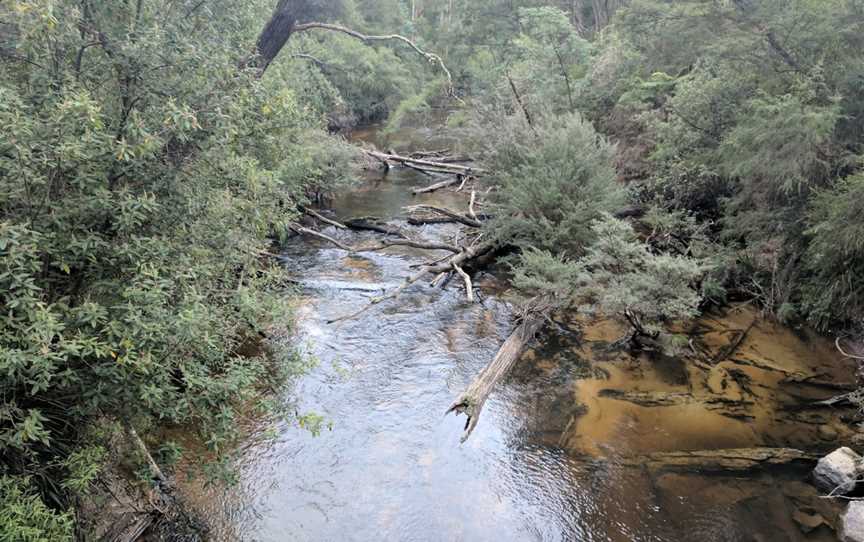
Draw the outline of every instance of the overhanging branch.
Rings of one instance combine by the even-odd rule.
[[[320,29],[339,32],[355,38],[365,43],[385,41],[399,41],[406,44],[414,51],[425,59],[430,63],[436,65],[444,74],[447,80],[448,94],[452,97],[456,97],[451,73],[439,55],[425,51],[414,42],[408,38],[404,36],[396,34],[382,35],[367,35],[346,27],[336,24],[316,22],[308,22],[310,23],[296,24],[293,28],[293,32],[300,32],[315,29]]]

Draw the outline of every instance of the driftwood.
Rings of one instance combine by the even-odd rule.
[[[407,236],[400,228],[385,223],[379,222],[366,218],[358,218],[345,221],[344,225],[350,229],[365,231],[371,231],[403,238],[407,238]]]
[[[405,165],[409,164],[417,168],[420,168],[434,173],[459,174],[469,175],[486,173],[485,169],[470,166],[466,166],[447,162],[440,162],[422,159],[413,158],[406,156],[372,150],[363,151],[369,156],[383,162],[391,162]]]
[[[502,345],[490,363],[484,368],[467,388],[448,408],[447,413],[465,414],[467,417],[461,442],[465,442],[476,427],[483,407],[494,386],[509,372],[519,359],[525,347],[543,326],[546,320],[545,310],[541,312],[530,312],[524,316],[516,328]]]
[[[415,195],[426,193],[429,193],[463,182],[465,177],[461,174],[457,174],[456,178],[449,179],[430,185],[426,187],[422,187],[414,188],[411,192]]]
[[[465,248],[445,261],[435,264],[421,266],[416,273],[406,278],[404,283],[386,295],[374,298],[363,308],[355,312],[327,321],[331,324],[355,318],[377,305],[388,300],[395,299],[407,288],[427,275],[431,274],[435,276],[452,271],[457,267],[461,267],[471,260],[484,254],[492,249],[491,245],[479,245]]]
[[[482,222],[476,219],[445,208],[429,205],[415,205],[407,207],[405,210],[410,213],[414,213],[423,211],[435,214],[441,215],[453,221],[472,227],[478,228],[482,227]],[[410,218],[408,223],[411,223]]]

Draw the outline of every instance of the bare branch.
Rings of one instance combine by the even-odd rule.
[[[474,299],[473,292],[473,287],[471,279],[469,275],[458,265],[454,264],[453,269],[462,277],[465,284],[466,291],[466,295],[469,303],[473,303]]]
[[[850,354],[844,351],[840,345],[840,339],[838,336],[835,340],[835,345],[838,351],[844,356],[848,358],[859,360],[864,360],[864,356],[859,356]]]
[[[366,43],[380,41],[399,41],[409,46],[410,48],[423,57],[430,63],[439,67],[446,77],[448,96],[459,99],[456,95],[451,73],[439,55],[428,52],[422,49],[414,42],[408,38],[398,34],[380,35],[366,35],[352,29],[336,24],[316,22],[300,24],[294,25],[293,32],[300,32],[315,29],[320,29],[338,32],[351,36]]]

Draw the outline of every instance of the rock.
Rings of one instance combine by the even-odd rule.
[[[826,441],[833,441],[837,439],[838,435],[838,431],[833,427],[829,425],[820,425],[818,430],[820,438]]]
[[[812,511],[805,511],[797,508],[793,514],[792,518],[799,527],[802,532],[806,534],[814,530],[826,522],[824,518],[819,514]]]
[[[813,472],[814,481],[818,487],[824,491],[834,495],[845,495],[851,492],[855,487],[857,478],[861,470],[862,457],[847,447],[841,447],[818,461],[817,465]]]
[[[864,501],[851,501],[841,519],[840,540],[844,542],[864,542]]]

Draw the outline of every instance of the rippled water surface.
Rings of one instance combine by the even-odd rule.
[[[790,518],[802,501],[814,502],[801,472],[715,476],[695,472],[660,475],[616,461],[619,456],[673,449],[788,445],[799,427],[770,411],[738,419],[688,406],[648,408],[599,397],[598,389],[615,385],[667,390],[692,388],[687,369],[673,359],[644,368],[611,357],[600,348],[615,334],[598,329],[583,333],[561,324],[545,335],[490,398],[475,434],[463,445],[458,442],[465,419],[443,415],[452,400],[488,362],[511,329],[510,308],[496,292],[494,276],[476,276],[487,292],[479,303],[467,304],[461,285],[454,281],[445,289],[431,289],[423,281],[398,298],[341,324],[327,325],[327,320],[352,312],[405,279],[412,266],[437,256],[404,250],[353,255],[310,240],[285,253],[283,262],[304,287],[297,335],[307,352],[319,360],[317,367],[288,392],[301,412],[315,411],[333,424],[316,437],[300,427],[282,425],[275,441],[250,437],[240,457],[240,485],[209,504],[211,513],[229,517],[216,538],[254,541],[619,541],[831,540],[830,531],[823,527],[805,536]],[[338,217],[375,215],[399,223],[402,205],[428,200],[458,208],[466,196],[449,192],[412,199],[408,187],[432,181],[416,173],[395,170],[384,180],[373,175],[334,203]],[[457,235],[456,227],[412,228],[414,235],[436,240]],[[378,235],[330,230],[326,232],[354,244],[372,242]],[[802,358],[825,354],[804,343]]]

